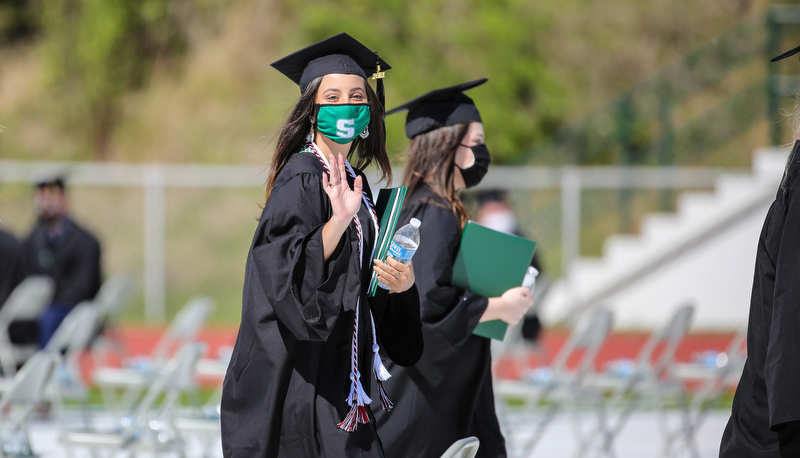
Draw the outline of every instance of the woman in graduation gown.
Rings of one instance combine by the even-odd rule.
[[[390,67],[367,48],[346,34],[339,34],[271,64],[299,85],[302,93],[279,136],[266,189],[267,197],[246,262],[241,325],[224,383],[221,410],[223,454],[227,457],[384,457],[370,407],[370,377],[381,372],[379,348],[398,365],[413,365],[422,353],[419,301],[412,268],[396,262],[376,263],[375,270],[391,290],[370,298],[366,295],[377,222],[368,183],[361,169],[375,162],[385,178],[391,179],[383,126],[383,103],[366,81],[366,71],[385,71]],[[381,389],[376,403],[391,406]]]
[[[723,434],[719,457],[729,458],[740,457],[772,458],[800,456],[800,139],[791,151],[783,177],[775,198],[767,214],[758,242],[747,334],[747,359],[733,399],[732,414]],[[799,47],[772,59],[773,62],[800,53]],[[798,124],[795,134],[800,133]]]
[[[408,194],[398,224],[406,224],[412,217],[421,220],[420,245],[414,257],[416,284],[419,290],[425,347],[420,361],[413,367],[388,366],[392,377],[391,395],[397,406],[391,413],[378,412],[378,430],[388,456],[438,457],[457,439],[475,435],[481,441],[478,456],[505,457],[505,442],[500,430],[494,407],[491,376],[490,340],[471,334],[479,322],[500,319],[512,325],[521,320],[533,302],[528,288],[511,288],[500,297],[486,298],[468,291],[460,292],[451,283],[454,261],[459,248],[461,232],[468,218],[468,211],[459,197],[460,190],[478,184],[487,170],[491,158],[484,142],[483,127],[479,113],[472,100],[462,92],[486,82],[483,79],[433,91],[387,113],[407,110],[406,133],[411,140],[403,184],[408,187]]]

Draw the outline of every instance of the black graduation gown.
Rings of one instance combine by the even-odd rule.
[[[488,299],[467,291],[460,295],[451,284],[452,268],[460,243],[460,229],[458,220],[448,206],[428,188],[422,188],[407,197],[398,225],[406,224],[413,216],[420,220],[420,246],[413,259],[416,281],[420,296],[425,347],[419,362],[413,367],[387,366],[392,375],[389,394],[396,405],[392,412],[376,412],[379,434],[385,446],[387,457],[439,457],[455,440],[474,435],[480,439],[479,456],[505,456],[505,443],[495,414],[491,375],[490,340],[471,334],[488,305]]]
[[[800,141],[797,141],[792,152],[793,162],[789,165],[784,189],[779,189],[775,200],[769,209],[758,243],[747,335],[747,359],[734,396],[731,417],[723,434],[720,452],[720,457],[779,457],[777,425],[800,420],[800,195],[798,191],[800,166]]]
[[[0,230],[0,308],[3,305],[13,290],[21,281],[25,277],[24,259],[21,245],[14,236],[4,231]]]
[[[44,223],[40,223],[35,226],[23,244],[28,273],[32,275],[43,275],[51,277],[55,283],[55,291],[52,303],[68,306],[73,306],[85,300],[92,300],[100,288],[101,282],[101,251],[100,244],[96,237],[69,218],[64,218],[64,237],[55,243],[48,238]]]
[[[370,276],[370,257],[375,235],[372,220],[365,205],[357,213],[366,234],[363,267],[359,267],[357,236],[354,223],[350,224],[333,255],[324,263],[321,229],[331,216],[330,202],[322,187],[321,177],[324,169],[314,153],[299,152],[292,156],[277,177],[271,195],[262,212],[247,259],[243,294],[242,321],[224,382],[221,409],[222,441],[224,457],[384,457],[373,419],[350,433],[337,428],[350,409],[346,402],[351,386],[349,378],[356,300],[361,297],[361,312],[358,327],[359,369],[363,386],[368,393],[373,372],[372,333],[367,306],[374,311],[380,346],[397,364],[414,365],[423,351],[418,294],[415,286],[400,295],[383,293],[368,302],[365,292]],[[376,392],[371,407],[380,411],[380,399]],[[366,177],[362,180],[369,193]]]

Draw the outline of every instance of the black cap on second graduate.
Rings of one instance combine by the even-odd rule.
[[[488,78],[483,78],[449,87],[434,90],[386,112],[387,115],[408,110],[405,127],[407,137],[410,139],[418,135],[429,132],[442,127],[473,122],[482,122],[479,111],[472,100],[462,92],[478,86],[486,82]]]
[[[378,54],[369,49],[361,43],[345,33],[341,33],[302,49],[272,63],[271,66],[299,85],[302,93],[312,80],[321,76],[334,73],[359,75],[366,79],[368,75],[377,74],[377,78],[382,78],[382,72],[391,68],[386,62],[379,58]]]
[[[776,62],[792,56],[796,54],[800,53],[800,46],[799,46],[771,59],[771,62]]]

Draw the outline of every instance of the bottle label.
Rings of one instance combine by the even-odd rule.
[[[415,249],[405,248],[401,246],[393,241],[390,246],[389,250],[389,254],[395,259],[403,263],[406,263],[411,260],[416,250]]]

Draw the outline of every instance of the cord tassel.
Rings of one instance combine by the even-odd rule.
[[[361,374],[358,369],[358,331],[360,320],[360,299],[357,299],[356,304],[351,353],[351,370],[350,374],[351,386],[350,393],[345,400],[351,408],[344,420],[336,425],[341,429],[348,432],[356,431],[358,423],[365,424],[369,422],[369,417],[365,406],[373,402],[366,393],[360,379]],[[373,369],[380,385],[381,381],[380,377],[387,379],[391,376],[383,365],[378,354],[379,349],[375,332],[374,319],[370,310],[370,318],[373,334],[373,346],[374,358],[378,361]],[[379,228],[376,214],[370,198],[366,191],[362,191],[362,199],[369,211],[377,235]],[[358,239],[359,261],[363,260],[363,232],[360,221],[357,216],[354,216],[355,229]],[[311,138],[309,137],[306,144],[307,151],[312,151],[316,154],[326,172],[330,173],[329,167]],[[380,390],[382,407],[391,409],[392,405],[381,385]],[[355,181],[356,175],[350,164],[346,161],[347,172]],[[384,78],[379,66],[375,78]],[[373,246],[371,259],[374,256],[375,246]],[[383,94],[382,84],[380,93]]]
[[[391,378],[391,374],[383,364],[379,352],[380,348],[378,344],[375,329],[374,318],[370,310],[370,318],[373,335],[373,344],[372,349],[374,354],[373,365],[373,371],[376,378],[382,406],[383,410],[390,412],[393,408],[393,404],[386,392],[383,382]]]
[[[375,344],[373,347],[374,356],[373,367],[374,374],[377,380],[382,382],[388,380],[391,376],[390,372],[386,369],[379,354],[379,347]]]
[[[356,401],[357,405],[363,406],[371,403],[373,401],[368,396],[364,390],[359,376],[356,382],[356,394],[357,398]]]
[[[339,428],[347,432],[353,432],[357,429],[358,406],[353,406],[344,420],[337,425]]]
[[[382,409],[387,412],[391,412],[394,406],[393,402],[389,399],[385,389],[382,381],[378,380],[377,383],[380,396]]]

